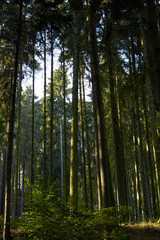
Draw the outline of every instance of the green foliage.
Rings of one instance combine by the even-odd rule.
[[[44,193],[36,189],[35,188],[32,192],[30,200],[28,201],[29,203],[26,207],[26,211],[19,225],[21,231],[25,233],[25,239],[43,239],[48,240],[57,239],[85,239],[125,239],[125,235],[120,226],[121,216],[120,217],[121,211],[117,212],[117,208],[111,208],[105,209],[101,211],[95,212],[88,212],[84,213],[80,212],[76,213],[71,212],[68,208],[63,205],[60,199],[58,191],[55,191],[46,196]]]

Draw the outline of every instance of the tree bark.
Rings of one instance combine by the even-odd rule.
[[[64,44],[64,40],[63,38],[62,49],[62,57],[63,77],[63,154],[64,170],[64,199],[65,203],[67,202],[68,198],[68,186],[67,169],[67,165],[68,167],[67,160],[67,133],[66,116],[66,78],[65,61],[65,55],[64,50],[65,52]]]
[[[54,180],[53,175],[53,109],[54,101],[53,90],[54,92],[53,87],[53,67],[54,55],[53,50],[54,52],[53,47],[53,30],[51,27],[51,82],[50,99],[50,105],[51,103],[50,110],[50,135],[49,152],[49,183],[50,187],[51,187],[53,183],[53,178]]]
[[[5,181],[6,165],[6,150],[4,150],[3,155],[3,164],[1,174],[1,187],[0,202],[0,215],[3,215],[4,213],[4,209],[5,193]]]
[[[43,181],[42,179],[43,190],[46,191],[47,183],[47,174],[46,157],[46,79],[47,81],[46,76],[46,33],[44,30],[44,44],[43,42],[44,46],[44,89],[43,106],[43,145],[42,143],[43,147]]]
[[[32,59],[33,63],[32,68],[32,75],[33,73],[32,78],[32,126],[31,141],[31,163],[30,170],[31,168],[30,177],[30,182],[32,186],[34,183],[34,117],[35,119],[34,114],[34,106],[35,84],[35,63],[34,65],[35,59],[35,44],[33,40],[33,46]]]
[[[73,9],[74,32],[73,53],[73,79],[72,100],[72,109],[71,130],[71,147],[70,168],[70,198],[71,206],[72,210],[77,211],[78,209],[78,80],[79,60],[79,31],[78,27],[79,23],[78,13],[75,9],[74,11]]]
[[[79,84],[79,88],[80,94],[79,92],[80,100],[80,116],[81,128],[81,132],[82,148],[82,161],[83,177],[84,193],[85,205],[87,211],[88,208],[88,201],[87,188],[86,171],[86,162],[85,149],[84,132],[84,116],[83,112],[82,97],[82,90],[81,79],[80,77]]]
[[[126,177],[125,162],[123,152],[121,135],[118,116],[118,111],[117,102],[115,94],[115,81],[113,75],[112,64],[113,66],[113,61],[111,49],[111,43],[109,39],[108,41],[108,66],[109,70],[110,88],[110,95],[111,109],[112,119],[113,131],[115,150],[116,170],[117,179],[118,195],[119,204],[123,206],[127,206],[128,205],[127,188],[126,181]]]
[[[91,4],[90,9],[89,23],[90,37],[90,53],[91,63],[92,85],[93,99],[95,119],[96,122],[95,127],[98,129],[95,129],[96,139],[96,144],[99,148],[99,152],[97,151],[99,155],[100,178],[101,183],[102,203],[102,208],[104,208],[109,207],[114,205],[114,201],[112,184],[110,168],[110,165],[108,153],[107,140],[105,134],[106,134],[104,116],[104,109],[102,97],[101,81],[99,75],[99,71],[98,67],[99,63],[98,61],[97,46],[96,30],[95,21],[95,10],[93,6]]]
[[[17,31],[17,35],[16,48],[15,57],[14,76],[14,80],[12,89],[11,102],[11,106],[9,122],[8,142],[7,151],[7,157],[6,172],[6,176],[5,195],[5,204],[4,221],[3,236],[3,240],[7,240],[11,239],[10,234],[10,203],[11,183],[11,173],[12,159],[13,141],[14,125],[15,111],[16,91],[18,67],[19,50],[20,46],[21,29],[22,21],[22,7],[23,1],[21,0],[19,0],[19,18]]]
[[[83,95],[83,99],[84,115],[85,126],[86,132],[86,140],[87,156],[88,169],[89,175],[89,190],[90,206],[91,210],[93,210],[93,196],[92,183],[92,179],[91,162],[90,146],[89,137],[88,125],[88,121],[87,117],[88,117],[86,108],[85,91],[84,82],[84,78],[82,75],[82,81]]]
[[[21,111],[21,90],[22,74],[22,58],[21,60],[20,75],[18,91],[17,101],[18,103],[18,107],[17,111],[18,111],[17,123],[17,127],[16,144],[16,156],[15,173],[15,210],[14,214],[15,216],[19,216],[18,205],[18,199],[19,195],[18,190],[18,180],[19,170],[20,154],[20,127]]]

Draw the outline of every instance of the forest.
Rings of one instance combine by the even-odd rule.
[[[6,240],[17,239],[57,240],[140,239],[160,239],[160,0],[154,0],[0,0],[0,157],[0,239]],[[40,97],[36,93],[36,88],[41,85],[43,81]]]

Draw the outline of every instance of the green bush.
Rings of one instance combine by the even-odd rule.
[[[79,240],[114,239],[125,239],[125,236],[119,224],[120,220],[120,216],[119,216],[116,208],[110,208],[95,212],[79,212],[75,214],[70,212],[69,208],[67,208],[63,205],[58,196],[55,192],[49,195],[45,196],[42,192],[38,190],[34,190],[34,194],[32,194],[24,215],[19,225],[20,229],[26,234],[24,239],[49,240]]]

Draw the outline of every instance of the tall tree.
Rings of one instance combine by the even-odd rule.
[[[31,142],[32,142],[31,145],[31,165],[30,182],[32,186],[34,183],[34,131],[35,133],[34,128],[34,106],[35,90],[35,43],[33,40],[32,53],[32,63],[33,61],[32,70],[32,125]]]
[[[104,109],[102,96],[102,92],[101,81],[99,71],[99,63],[97,49],[96,25],[95,19],[96,13],[97,8],[101,1],[97,3],[97,2],[93,0],[90,4],[89,9],[89,20],[90,42],[90,49],[91,67],[92,81],[93,103],[94,104],[95,126],[96,141],[97,153],[99,160],[100,177],[101,187],[102,200],[100,201],[102,205],[100,207],[104,208],[106,207],[113,206],[114,205],[114,201],[112,184],[110,168],[110,163],[109,159],[107,143],[105,127],[104,114]]]
[[[53,87],[53,66],[54,60],[53,45],[54,41],[53,40],[53,30],[51,26],[51,82],[50,99],[51,104],[50,107],[50,135],[49,152],[49,183],[50,187],[52,186],[53,182],[53,105],[54,103],[53,90],[54,92]]]
[[[86,133],[86,140],[87,156],[88,171],[89,179],[89,191],[90,207],[92,211],[93,209],[93,196],[92,181],[92,177],[91,160],[91,151],[89,137],[88,122],[88,118],[86,106],[85,93],[84,78],[84,74],[82,74],[82,82],[83,98],[83,103],[84,113],[84,117]]]
[[[77,10],[73,9],[73,24],[74,24],[73,28],[74,32],[73,49],[73,79],[72,100],[72,109],[71,130],[71,146],[70,167],[70,198],[71,206],[74,211],[77,211],[78,207],[78,144],[78,94],[78,82],[79,62],[79,18],[78,16],[79,14]],[[72,6],[72,0],[71,2],[71,8]]]
[[[82,76],[80,76],[79,84],[79,88],[80,104],[80,114],[81,130],[81,140],[82,144],[81,142],[82,148],[82,161],[83,177],[83,182],[84,192],[85,206],[87,210],[88,208],[88,200],[87,187],[86,170],[86,164],[85,147],[84,130],[84,114],[83,110],[82,93],[82,79],[81,81]],[[83,75],[83,73],[80,74]]]
[[[11,239],[10,234],[10,204],[11,184],[11,175],[12,155],[13,143],[14,123],[15,111],[16,91],[17,80],[18,70],[18,63],[20,44],[21,31],[22,21],[22,9],[23,1],[21,0],[19,0],[19,18],[17,30],[16,48],[15,57],[14,76],[13,87],[12,85],[11,105],[9,121],[8,143],[7,150],[7,154],[6,173],[6,177],[5,196],[5,205],[4,220],[3,239],[3,240],[7,240]]]
[[[67,163],[67,134],[66,117],[66,75],[65,58],[65,51],[64,40],[63,38],[62,45],[62,60],[63,76],[63,154],[64,170],[64,201],[67,202],[68,196],[68,192],[67,169],[68,164]]]
[[[106,33],[107,40],[106,38],[106,44],[107,58],[109,75],[110,91],[111,114],[112,116],[113,134],[114,138],[115,152],[116,172],[117,177],[118,195],[119,204],[123,206],[127,206],[128,204],[127,188],[126,181],[126,177],[125,162],[123,153],[123,149],[121,135],[118,113],[117,101],[115,91],[115,83],[113,65],[114,61],[112,53],[111,34],[112,34],[112,23],[107,24],[111,25],[109,28],[109,33]]]
[[[43,106],[43,188],[45,191],[47,184],[47,172],[46,155],[46,80],[47,82],[46,76],[46,72],[47,74],[46,69],[46,31],[44,31],[44,39],[43,43],[44,47],[44,89]]]
[[[21,111],[21,93],[22,73],[22,60],[21,58],[20,69],[20,74],[18,90],[17,101],[18,106],[17,117],[17,128],[16,145],[16,158],[15,175],[15,216],[19,216],[19,212],[18,199],[19,195],[18,186],[18,177],[20,169],[19,170],[20,160],[20,131],[21,125],[20,127]]]

